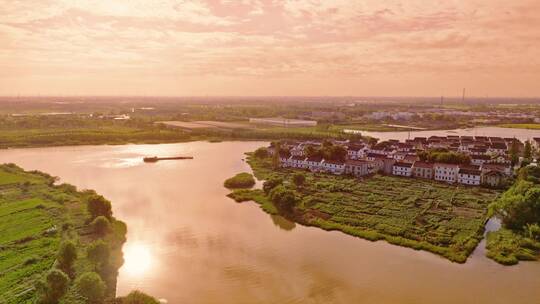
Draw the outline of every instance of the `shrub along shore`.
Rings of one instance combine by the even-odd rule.
[[[13,164],[0,165],[0,255],[0,293],[3,303],[9,304],[14,303],[131,303],[126,298],[116,299],[116,281],[119,267],[124,263],[121,249],[126,239],[127,226],[112,216],[111,203],[91,190],[79,191],[74,186],[67,184],[55,185],[56,179],[48,174],[36,171],[27,172]]]
[[[493,190],[452,185],[426,180],[377,175],[360,180],[346,176],[336,176],[305,171],[301,172],[275,167],[270,157],[255,157],[252,153],[248,153],[248,161],[258,179],[265,180],[263,188],[251,190],[245,189],[235,190],[228,196],[239,202],[252,200],[260,204],[265,211],[272,214],[279,214],[300,224],[319,227],[326,230],[338,230],[351,235],[374,241],[381,240],[394,244],[435,253],[455,262],[464,263],[483,237],[484,225],[488,218],[488,205],[496,199],[498,192]]]

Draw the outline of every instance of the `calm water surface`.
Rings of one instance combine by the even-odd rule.
[[[173,303],[471,303],[540,303],[540,263],[530,262],[513,267],[503,267],[483,257],[484,249],[479,247],[465,265],[455,264],[432,254],[395,246],[382,242],[370,242],[340,233],[305,227],[266,214],[253,203],[236,203],[225,196],[229,192],[221,186],[224,180],[236,173],[249,170],[242,154],[264,144],[253,142],[232,142],[216,143],[195,142],[190,143],[155,145],[96,146],[8,150],[0,151],[0,162],[14,162],[26,169],[37,169],[45,171],[79,187],[95,189],[112,201],[115,216],[128,223],[128,240],[124,248],[126,264],[121,268],[118,283],[118,294],[123,295],[133,289],[139,289]],[[194,160],[160,162],[146,165],[140,158],[148,155],[194,155]]]

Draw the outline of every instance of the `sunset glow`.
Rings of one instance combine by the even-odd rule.
[[[421,96],[459,95],[464,86],[472,96],[539,96],[540,91],[538,84],[540,35],[540,2],[536,0],[504,1],[500,0],[406,1],[239,0],[155,1],[132,0],[110,1],[35,0],[21,1],[0,0],[0,95],[34,94],[159,95],[409,95]]]

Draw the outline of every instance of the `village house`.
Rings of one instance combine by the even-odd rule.
[[[349,174],[358,177],[364,176],[370,174],[369,169],[369,162],[364,160],[347,160],[345,164],[345,170],[346,174]]]
[[[306,157],[302,156],[291,156],[288,161],[289,167],[302,169],[306,169],[307,167],[306,161]]]
[[[314,172],[321,171],[322,169],[322,163],[325,161],[321,158],[323,157],[312,156],[314,157],[310,157],[305,160],[306,166],[310,171]]]
[[[481,181],[481,171],[477,169],[460,168],[458,174],[458,183],[468,185],[480,185]]]
[[[455,164],[438,163],[434,163],[434,179],[438,181],[441,181],[449,183],[454,183],[457,181],[457,177],[459,169],[459,166]]]
[[[540,137],[534,137],[531,143],[535,149],[540,150]]]
[[[290,152],[292,156],[304,156],[304,150],[305,146],[301,144],[297,145],[290,149]]]
[[[347,148],[347,154],[349,159],[360,159],[365,157],[368,149],[366,146],[360,145],[348,145]]]
[[[368,159],[368,168],[369,174],[377,173],[381,171],[384,171],[385,165],[384,159],[377,159],[370,161]]]
[[[492,187],[499,187],[502,183],[503,182],[505,177],[504,174],[498,171],[489,171],[487,172],[482,174],[482,184],[485,185]]]
[[[505,143],[503,142],[493,142],[488,146],[487,153],[492,154],[505,154],[507,151],[507,147]]]
[[[405,176],[409,177],[412,176],[412,164],[410,163],[395,162],[393,166],[392,174],[398,176]]]
[[[433,179],[433,163],[419,161],[415,161],[413,165],[413,176],[419,178],[429,179]]]
[[[491,157],[487,155],[472,155],[471,158],[471,162],[473,165],[477,165],[479,166],[485,164],[483,163],[488,163],[491,159]]]
[[[497,171],[505,175],[506,176],[511,176],[512,174],[512,170],[511,166],[506,165],[502,164],[483,164],[481,167],[481,169],[482,173],[486,173],[490,171]]]
[[[340,175],[344,173],[345,171],[345,163],[343,162],[327,160],[324,160],[322,163],[321,169],[329,173]]]

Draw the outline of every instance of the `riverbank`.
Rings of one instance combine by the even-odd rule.
[[[13,164],[0,165],[0,232],[0,293],[4,303],[33,303],[48,290],[48,286],[38,288],[36,284],[52,269],[64,271],[69,278],[67,289],[62,299],[66,303],[86,303],[77,286],[79,279],[87,272],[97,272],[105,287],[104,297],[114,299],[116,295],[116,283],[118,270],[123,263],[122,250],[127,229],[124,223],[114,218],[110,212],[110,203],[98,196],[92,191],[78,191],[74,186],[66,184],[55,185],[55,178],[45,173],[35,171],[27,172]],[[100,201],[99,212],[105,213],[101,220],[102,225],[98,232],[87,209],[90,200]],[[91,248],[100,254],[92,254]],[[64,249],[74,247],[74,251]]]
[[[540,130],[540,124],[536,123],[530,123],[526,124],[503,124],[498,126],[504,128],[523,129],[536,130]]]
[[[432,181],[379,175],[360,180],[347,177],[314,173],[304,171],[305,181],[302,186],[296,186],[292,179],[293,171],[286,169],[273,170],[270,158],[260,159],[250,155],[247,160],[258,180],[281,180],[281,185],[293,193],[296,198],[291,210],[285,210],[269,206],[272,204],[269,193],[262,190],[238,190],[228,195],[236,201],[253,200],[261,204],[264,210],[270,213],[278,213],[300,224],[319,227],[326,230],[337,230],[355,236],[374,241],[383,240],[393,244],[434,253],[458,263],[463,263],[482,239],[487,215],[487,207],[498,195],[497,191],[479,188],[449,185]]]

